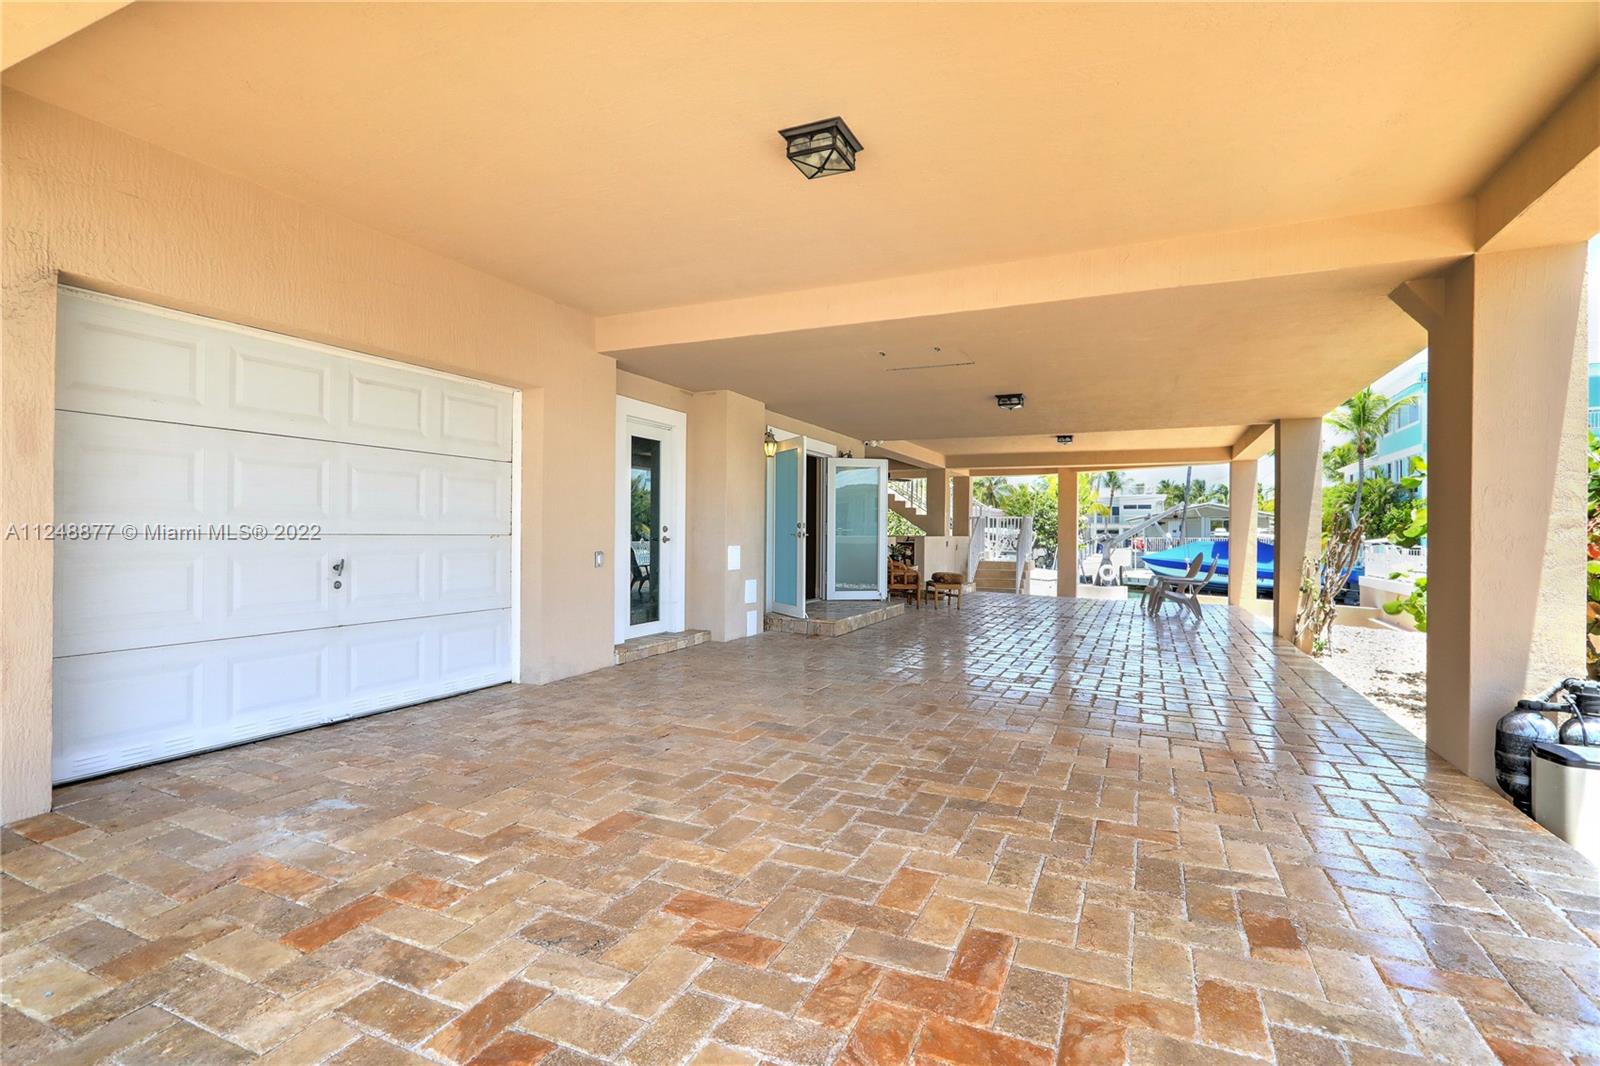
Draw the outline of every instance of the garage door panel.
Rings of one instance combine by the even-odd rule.
[[[56,731],[54,777],[59,781],[77,780],[122,767],[205,750],[463,692],[510,680],[510,611],[395,621],[309,633],[295,633],[63,658],[55,662]]]
[[[74,768],[74,777],[87,776],[118,766],[156,760],[197,748],[204,731],[206,664],[202,654],[192,652],[160,655],[125,655],[58,660],[55,667],[54,696],[57,710],[54,741],[57,757],[56,776],[61,779],[60,756],[64,753],[92,753]]]
[[[237,338],[226,344],[229,387],[227,407],[244,425],[264,422],[270,426],[293,426],[303,433],[325,437],[339,430],[334,414],[338,386],[334,367],[315,353],[253,338]]]
[[[133,524],[142,531],[146,525],[319,525],[323,534],[510,534],[513,465],[503,462],[149,422],[133,419],[58,412],[57,515],[58,522]]]
[[[191,323],[154,316],[128,316],[118,307],[71,296],[63,289],[59,310],[57,348],[57,406],[68,409],[97,410],[109,413],[142,413],[149,417],[191,418],[205,408],[208,388],[204,332]]]
[[[221,626],[230,635],[312,627],[337,623],[339,604],[331,570],[340,544],[325,542],[273,543],[265,542],[254,545],[240,545],[240,550],[219,561],[226,574],[225,587],[227,591],[220,616],[207,620]]]
[[[513,396],[507,390],[228,324],[139,307],[62,288],[59,297],[57,405],[59,409],[458,455],[510,462],[513,436]]]
[[[62,523],[106,521],[136,512],[163,516],[168,521],[198,522],[205,518],[206,455],[204,448],[178,434],[135,432],[143,423],[59,413],[56,458],[56,519]],[[112,429],[122,427],[122,432],[95,432],[96,424]]]
[[[293,448],[277,448],[277,454],[267,454],[268,446],[256,441],[245,443],[220,440],[212,444],[220,460],[224,455],[229,459],[227,496],[207,517],[216,522],[271,523],[284,521],[284,515],[294,516],[289,521],[331,525],[339,518],[334,506],[335,463],[332,459],[306,455],[297,458],[283,453],[298,450]]]

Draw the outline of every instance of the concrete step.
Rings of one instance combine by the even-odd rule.
[[[707,642],[709,638],[709,631],[696,629],[673,633],[666,633],[633,638],[622,644],[614,645],[614,662],[619,665],[686,649]]]

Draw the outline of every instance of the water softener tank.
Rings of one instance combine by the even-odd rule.
[[[1571,844],[1592,863],[1600,867],[1600,747],[1571,745],[1547,741],[1534,742],[1531,774],[1533,817],[1547,830]]]
[[[1557,728],[1544,713],[1553,706],[1540,700],[1518,700],[1515,710],[1503,716],[1497,723],[1495,738],[1496,781],[1523,813],[1532,813],[1530,770],[1530,759],[1534,743],[1557,740]]]

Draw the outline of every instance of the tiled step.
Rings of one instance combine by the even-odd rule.
[[[839,617],[816,616],[800,619],[774,613],[767,614],[765,620],[766,631],[795,633],[808,636],[837,637],[903,615],[908,608],[905,602],[893,602],[877,605],[865,610],[852,610],[842,611]]]
[[[667,633],[633,638],[614,647],[614,660],[617,665],[628,663],[659,655],[682,650],[707,642],[710,638],[707,630],[687,630],[679,633]]]

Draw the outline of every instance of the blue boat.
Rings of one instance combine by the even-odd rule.
[[[1216,572],[1207,586],[1207,591],[1226,591],[1230,564],[1228,539],[1190,541],[1180,546],[1147,553],[1143,557],[1143,566],[1156,575],[1180,577],[1187,573],[1190,562],[1198,553],[1203,557],[1200,573],[1204,574],[1210,570],[1213,557],[1218,559]],[[1274,548],[1270,540],[1263,538],[1258,543],[1256,563],[1256,584],[1258,591],[1271,591],[1273,587]],[[1358,560],[1341,599],[1352,603],[1358,596],[1358,584],[1364,570]]]

